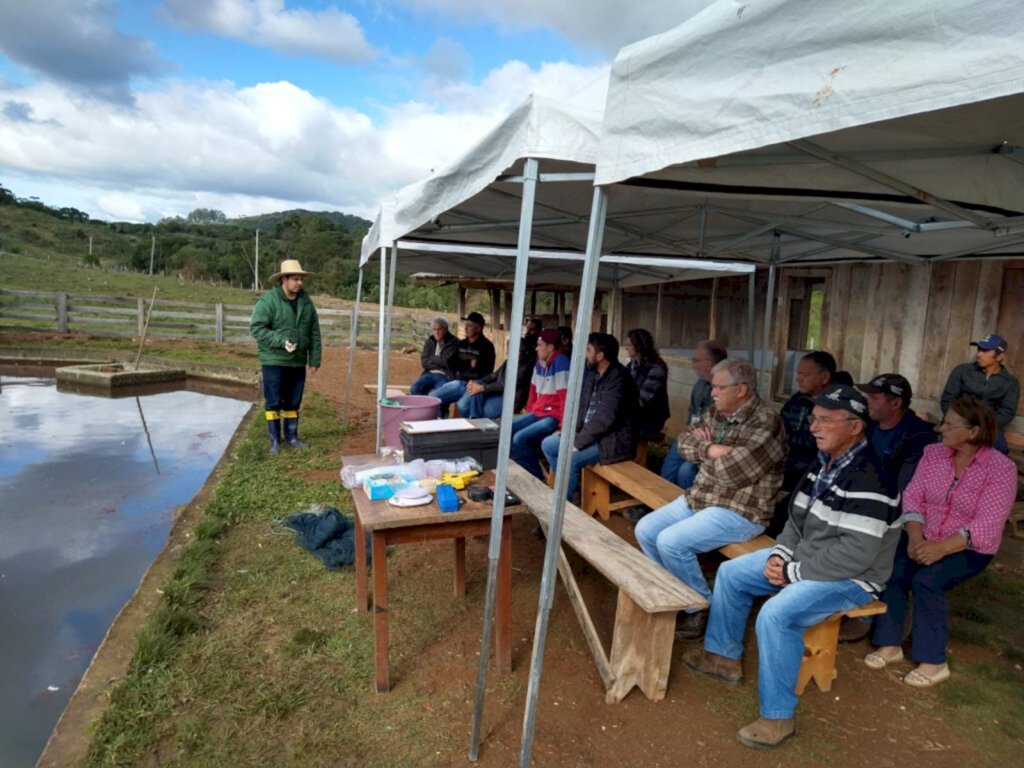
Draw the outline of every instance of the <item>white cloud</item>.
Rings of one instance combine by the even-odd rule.
[[[641,0],[587,0],[581,2],[542,0],[491,0],[487,3],[476,0],[391,0],[399,5],[421,12],[448,14],[474,22],[483,16],[507,29],[518,30],[546,27],[556,30],[570,41],[597,48],[608,54],[613,54],[621,47],[644,38],[673,28],[710,4],[713,0]]]
[[[164,0],[163,11],[166,18],[186,29],[207,31],[266,47],[285,54],[312,56],[342,63],[367,61],[375,57],[376,52],[366,39],[358,19],[332,5],[320,11],[286,8],[284,0]]]
[[[332,104],[288,82],[263,83],[240,89],[232,84],[170,81],[160,89],[135,94],[135,108],[77,98],[62,86],[46,82],[26,87],[0,86],[0,102],[15,101],[31,111],[35,121],[0,121],[0,165],[8,185],[20,196],[37,195],[50,205],[71,205],[99,218],[146,220],[185,214],[197,207],[213,207],[234,216],[298,207],[333,208],[372,219],[379,201],[403,185],[424,177],[466,150],[531,93],[597,107],[606,87],[607,67],[582,67],[561,63],[533,69],[520,62],[510,62],[488,74],[480,84],[433,80],[423,100],[386,107],[378,124],[362,112]],[[16,183],[19,176],[34,180],[28,189]]]

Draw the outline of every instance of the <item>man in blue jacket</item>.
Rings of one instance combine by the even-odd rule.
[[[280,427],[283,420],[285,444],[294,448],[308,448],[298,437],[299,414],[308,365],[311,373],[315,374],[321,363],[321,337],[317,312],[312,301],[303,288],[304,277],[313,273],[303,271],[298,260],[284,260],[279,271],[270,277],[273,288],[260,297],[253,309],[250,332],[257,341],[264,388],[266,417],[270,438],[270,453],[277,453],[280,448]]]
[[[880,594],[890,576],[895,549],[901,533],[899,495],[890,474],[884,473],[866,439],[868,416],[866,400],[854,387],[834,384],[814,399],[810,425],[820,456],[791,494],[789,518],[774,547],[745,555],[720,565],[714,587],[704,648],[688,652],[683,658],[689,668],[735,685],[742,680],[742,657],[746,625],[756,597],[770,596],[757,615],[759,719],[739,730],[737,739],[752,748],[772,748],[795,734],[796,687],[804,651],[803,632],[834,613],[862,606]]]

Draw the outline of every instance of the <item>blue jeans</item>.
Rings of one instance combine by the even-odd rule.
[[[737,513],[724,507],[709,507],[695,513],[689,506],[684,494],[675,500],[643,517],[636,525],[635,535],[644,553],[706,599],[710,600],[711,592],[697,558],[698,554],[716,549],[730,543],[747,541],[761,534],[765,527],[753,523]]]
[[[948,605],[944,593],[978,574],[989,564],[994,556],[966,550],[951,554],[925,567],[910,558],[907,551],[908,539],[905,533],[901,537],[895,557],[892,574],[880,599],[887,604],[887,613],[876,617],[872,641],[878,646],[901,646],[903,638],[903,630],[909,591],[913,593],[912,639],[911,658],[918,663],[945,664],[948,633]]]
[[[716,577],[705,641],[705,650],[733,659],[741,659],[746,625],[755,597],[774,595],[761,606],[755,625],[758,648],[758,690],[760,714],[765,718],[786,719],[793,718],[798,700],[795,690],[804,653],[803,631],[832,614],[865,605],[873,596],[850,579],[835,581],[800,581],[781,587],[769,583],[762,573],[771,553],[771,549],[763,549],[721,564]]]
[[[587,447],[570,453],[570,463],[566,494],[567,500],[571,501],[580,488],[580,476],[583,468],[597,463],[599,459],[599,445],[595,443]],[[541,443],[541,450],[553,470],[556,466],[560,440],[564,432],[548,435]]]
[[[415,395],[426,395],[436,388],[442,385],[447,381],[447,377],[445,373],[437,372],[424,372],[421,376],[414,381],[410,388],[410,394]]]
[[[667,451],[660,473],[661,477],[675,484],[681,488],[686,489],[691,487],[699,470],[699,465],[685,460],[678,451],[678,441],[673,441]]]
[[[262,365],[262,372],[266,411],[298,411],[301,405],[306,377],[306,366],[286,366]]]
[[[481,393],[472,396],[466,393],[459,400],[456,407],[460,415],[466,418],[475,419],[480,418],[497,419],[501,417],[502,403],[502,394],[488,395]]]
[[[515,417],[512,422],[511,429],[511,436],[510,458],[539,479],[545,479],[538,459],[538,453],[542,441],[558,429],[558,421],[553,417],[539,417],[531,413],[527,413]]]
[[[447,414],[450,404],[459,401],[465,393],[467,381],[453,380],[447,382],[432,390],[428,394],[441,400],[439,408],[441,418],[444,418]]]

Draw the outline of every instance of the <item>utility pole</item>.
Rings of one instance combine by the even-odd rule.
[[[253,289],[254,293],[258,291],[258,286],[259,282],[258,278],[259,270],[259,231],[257,228],[255,238],[255,265]]]
[[[155,249],[155,234],[152,234],[151,247],[151,254],[149,270],[149,275],[152,276],[153,274],[154,261]]]

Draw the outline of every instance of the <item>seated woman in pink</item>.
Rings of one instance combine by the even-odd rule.
[[[917,687],[932,686],[951,677],[946,660],[948,609],[945,592],[983,571],[999,548],[1003,528],[1015,499],[1018,475],[1014,462],[992,447],[997,435],[996,415],[986,403],[973,397],[953,400],[940,426],[941,442],[927,447],[903,496],[903,533],[895,557],[893,573],[881,598],[888,606],[887,613],[876,618],[872,640],[878,649],[865,658],[866,665],[877,670],[904,658],[901,644],[909,591],[913,591],[913,609],[911,658],[919,665],[902,679],[906,684]]]

